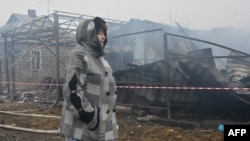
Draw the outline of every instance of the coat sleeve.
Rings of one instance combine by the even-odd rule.
[[[94,109],[87,98],[86,98],[83,90],[82,89],[86,79],[88,71],[88,60],[87,55],[83,55],[86,54],[80,49],[76,49],[72,51],[71,51],[69,55],[69,57],[67,69],[66,80],[64,84],[63,91],[63,95],[65,100],[67,104],[67,108],[77,117],[79,117],[79,110],[82,110],[86,112],[92,112],[95,110]]]

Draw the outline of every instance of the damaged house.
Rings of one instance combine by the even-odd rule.
[[[210,31],[200,31],[184,29],[178,24],[178,28],[170,26],[165,26],[148,21],[142,21],[133,19],[124,26],[135,25],[125,29],[129,31],[145,31],[143,32],[132,32],[135,34],[126,34],[117,39],[113,42],[119,42],[126,46],[126,50],[116,56],[123,56],[125,52],[130,54],[127,59],[123,58],[122,62],[126,59],[127,63],[121,62],[117,64],[126,64],[126,66],[112,67],[116,70],[114,74],[117,80],[118,90],[119,91],[118,102],[122,103],[149,106],[154,106],[167,107],[170,100],[172,105],[201,107],[205,105],[210,108],[215,105],[222,108],[234,108],[238,111],[237,107],[241,105],[248,104],[250,99],[248,86],[250,73],[248,67],[250,63],[248,59],[249,54],[245,53],[247,44],[237,43],[238,41],[235,36],[242,37],[241,40],[248,40],[248,35],[244,30],[241,34],[239,30],[227,28],[213,29]],[[214,41],[213,43],[204,39],[210,39]],[[191,35],[198,38],[191,38],[187,35]],[[238,110],[242,112],[246,110],[245,108]],[[158,31],[156,27],[163,29]],[[235,78],[238,85],[233,81]],[[227,46],[218,43],[225,43]],[[121,27],[120,32],[124,32]],[[163,39],[163,34],[167,35]],[[121,59],[116,59],[117,63]],[[245,89],[240,89],[240,87],[245,87]],[[233,45],[235,48],[228,47]],[[242,49],[242,51],[237,49]]]
[[[245,70],[248,69],[249,63],[248,59],[244,59],[246,63],[242,66],[244,74],[240,78],[232,79],[238,70],[236,65],[228,65],[238,63],[243,61],[233,61],[231,52],[236,52],[235,58],[245,58],[249,57],[247,47],[250,43],[244,44],[238,41],[236,37],[241,37],[240,40],[248,40],[248,33],[239,31],[235,29],[217,28],[209,31],[199,30],[194,30],[183,28],[176,22],[177,26],[166,25],[145,20],[132,19],[127,22],[107,19],[109,28],[108,39],[108,43],[106,47],[106,57],[114,71],[114,75],[117,80],[118,92],[118,102],[123,103],[138,104],[150,106],[161,106],[166,107],[170,100],[173,104],[184,105],[194,105],[206,102],[208,103],[225,104],[226,102],[220,102],[221,99],[234,101],[232,97],[224,97],[228,91],[193,89],[187,89],[191,87],[196,88],[214,87],[218,88],[247,86],[248,80],[249,72]],[[58,11],[50,15],[32,19],[28,23],[23,21],[23,24],[11,29],[5,30],[5,26],[0,28],[2,34],[2,38],[0,44],[1,51],[5,52],[8,59],[2,59],[2,82],[11,82],[32,83],[39,84],[43,83],[50,84],[52,83],[57,84],[62,83],[64,78],[67,57],[67,53],[76,45],[75,38],[75,29],[81,19],[92,17],[89,16]],[[11,85],[12,92],[15,92],[16,88],[26,87],[31,85],[17,85]],[[8,26],[14,20],[22,20],[13,15],[7,23]],[[8,85],[2,85],[3,90],[11,91]],[[232,80],[237,80],[239,85],[232,85]],[[244,100],[249,100],[249,96],[243,96]],[[170,87],[174,88],[171,91]]]

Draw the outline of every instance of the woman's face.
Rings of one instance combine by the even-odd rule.
[[[105,39],[107,37],[105,37],[103,29],[100,28],[97,34],[98,41],[99,41],[103,48],[104,45]]]

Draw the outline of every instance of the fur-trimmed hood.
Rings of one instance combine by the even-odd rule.
[[[105,21],[99,17],[95,17],[94,19],[85,19],[78,24],[76,31],[76,37],[77,43],[83,46],[83,47],[87,47],[87,49],[91,49],[99,56],[103,56],[104,54],[104,50],[103,50],[107,42],[107,28],[104,28],[104,35],[106,36],[104,44],[104,47],[102,47],[98,40],[97,35],[98,27],[99,29],[101,25],[105,25],[107,27]]]

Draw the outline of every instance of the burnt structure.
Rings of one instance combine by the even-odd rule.
[[[128,31],[125,27],[121,33],[112,35],[109,39],[106,56],[115,72],[114,75],[117,80],[117,86],[123,86],[170,87],[232,87],[249,87],[249,73],[237,79],[231,79],[238,70],[234,71],[237,66],[228,65],[227,70],[218,70],[215,64],[215,59],[222,58],[228,58],[228,64],[237,64],[240,62],[245,62],[244,66],[249,66],[248,58],[249,54],[218,44],[206,41],[188,37],[187,34],[183,36],[166,32],[162,29],[144,30],[138,32]],[[3,33],[5,57],[6,82],[16,82],[16,62],[23,57],[15,58],[15,55],[11,53],[16,44],[35,44],[44,48],[54,57],[47,61],[55,61],[54,65],[49,68],[55,72],[54,77],[42,83],[55,84],[61,84],[64,77],[61,68],[65,68],[67,55],[62,56],[62,50],[67,53],[70,49],[76,45],[75,38],[75,28],[82,19],[93,17],[86,15],[57,11],[55,13],[35,19],[33,21]],[[240,104],[234,100],[249,104],[249,95],[242,95],[242,93],[248,93],[248,91],[228,91],[208,90],[208,91],[192,89],[146,89],[118,88],[118,102],[136,105],[154,106],[167,107],[168,111],[168,117],[171,118],[171,114],[170,110],[171,106],[176,105],[187,107],[195,105],[201,106],[205,104],[209,106],[213,103],[219,107],[231,105],[234,103]],[[203,48],[189,41],[196,41],[212,45],[235,53],[231,55],[219,56],[214,56],[211,48]],[[109,32],[116,31],[126,22],[108,19],[105,19],[109,27]],[[15,83],[11,83],[12,93],[15,93]],[[7,84],[7,93],[10,93],[10,85]],[[232,85],[232,80],[237,81],[236,85]],[[61,91],[59,86],[56,87],[58,93]],[[244,60],[236,61],[238,58],[246,58]],[[59,93],[57,99],[59,101]]]
[[[119,93],[118,98],[118,102],[128,104],[163,107],[167,107],[169,111],[167,115],[171,118],[170,106],[174,106],[195,107],[207,107],[212,108],[212,107],[233,109],[234,112],[238,112],[244,109],[243,112],[250,105],[249,85],[249,76],[250,74],[248,68],[250,65],[249,58],[248,60],[249,54],[218,44],[206,41],[179,35],[169,33],[165,33],[164,48],[165,55],[164,59],[151,63],[143,65],[129,64],[130,68],[125,70],[117,71],[114,74],[117,80],[117,84],[122,87],[118,88]],[[229,56],[213,56],[211,48],[199,49],[194,50],[181,54],[168,50],[168,42],[167,36],[175,36],[214,45],[223,48],[232,52]],[[227,58],[227,70],[220,70],[216,67],[214,59],[218,58]],[[230,89],[227,90],[222,88],[232,88],[232,87],[236,88],[245,87],[245,90],[241,91]],[[180,89],[172,89],[168,87],[177,87]],[[138,86],[138,88],[132,87],[134,86]],[[237,85],[234,84],[236,80]]]

